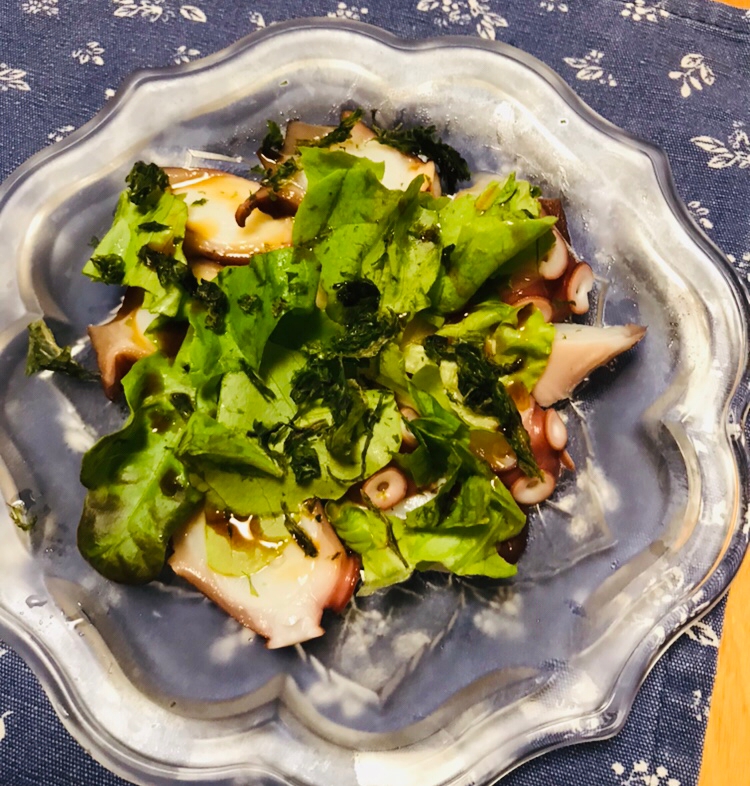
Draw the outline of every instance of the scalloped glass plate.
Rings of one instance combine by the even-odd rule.
[[[551,70],[526,54],[499,43],[453,37],[408,44],[365,25],[306,20],[273,27],[197,64],[135,74],[99,116],[67,139],[35,156],[8,179],[0,192],[0,258],[7,280],[0,292],[0,479],[5,500],[26,499],[39,519],[28,537],[0,512],[0,620],[3,634],[32,665],[70,732],[103,763],[130,780],[151,786],[175,782],[377,786],[387,782],[425,786],[486,784],[533,755],[563,744],[608,736],[620,729],[644,675],[678,632],[722,595],[747,547],[748,475],[741,422],[746,404],[747,300],[728,263],[692,223],[676,196],[664,154],[616,129],[589,110]],[[384,120],[432,123],[469,158],[474,170],[517,171],[565,201],[577,252],[593,264],[599,282],[592,322],[647,324],[649,333],[637,350],[593,378],[565,410],[577,469],[532,519],[530,545],[514,582],[452,581],[435,573],[352,605],[342,618],[328,618],[326,637],[287,651],[268,651],[258,639],[177,579],[132,589],[108,583],[87,567],[76,551],[75,530],[83,496],[77,479],[81,454],[97,436],[118,426],[122,415],[95,387],[64,378],[24,377],[25,325],[35,314],[46,314],[63,342],[74,342],[113,308],[115,295],[80,276],[90,237],[104,230],[126,173],[137,157],[173,165],[212,165],[243,171],[270,118],[331,122],[343,104],[379,108]]]

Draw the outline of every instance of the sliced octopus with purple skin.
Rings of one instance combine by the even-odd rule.
[[[140,169],[156,179],[150,193],[132,173],[115,217],[130,216],[131,234],[105,238],[85,272],[127,286],[122,306],[111,321],[89,329],[107,396],[114,399],[124,387],[137,426],[139,395],[154,425],[147,439],[158,442],[160,429],[177,434],[163,457],[169,499],[157,502],[173,517],[157,539],[163,562],[242,623],[266,638],[271,649],[322,636],[323,610],[342,611],[361,579],[366,592],[406,579],[413,571],[434,567],[463,575],[512,576],[524,546],[523,512],[552,495],[562,470],[574,471],[565,423],[555,406],[570,397],[593,370],[638,344],[646,329],[635,325],[600,327],[563,322],[587,314],[595,280],[592,268],[575,255],[561,201],[536,197],[533,187],[513,177],[442,198],[441,176],[458,154],[434,138],[434,130],[388,136],[345,113],[339,128],[292,121],[272,151],[259,155],[267,176],[260,182],[215,169]],[[307,237],[306,197],[320,185],[303,164],[315,154],[343,179],[350,175],[393,211],[356,260],[347,257],[351,236],[330,254],[338,226]],[[500,526],[479,567],[470,561],[478,546],[448,556],[413,535],[428,530],[437,510],[453,511],[471,486],[472,499],[484,497],[484,517]],[[472,236],[496,210],[498,232],[511,227],[513,253],[482,251],[472,264],[485,271],[468,289],[460,254],[473,255]],[[479,375],[493,368],[504,405],[483,403],[467,386],[469,357]],[[84,556],[106,575],[107,543],[96,544],[97,531],[83,533]],[[512,347],[525,331],[547,332],[546,351],[534,357]],[[464,452],[452,452],[450,475],[439,476],[424,466],[458,440]],[[459,338],[452,324],[480,315],[483,308],[502,315]],[[132,381],[147,362],[163,366],[161,387]],[[301,266],[294,247],[298,235],[318,268]],[[227,355],[194,347],[198,334],[222,345]],[[449,158],[432,161],[413,143],[421,139]],[[82,520],[82,528],[109,503],[95,500]],[[155,578],[160,555],[133,578]],[[141,481],[133,472],[115,477],[118,487]],[[202,373],[199,392],[189,390],[186,379]],[[137,553],[139,536],[121,539]],[[143,235],[149,240],[135,253],[131,244]],[[339,258],[349,259],[345,274],[336,273]],[[108,494],[89,479],[90,495]],[[415,267],[395,273],[402,257]],[[313,312],[318,322],[300,322]]]
[[[244,625],[266,638],[268,648],[273,649],[303,642],[323,635],[324,631],[320,624],[324,610],[330,609],[335,613],[340,613],[350,600],[359,577],[359,564],[357,558],[346,551],[326,518],[321,506],[317,504],[303,513],[298,522],[317,551],[310,557],[294,540],[284,543],[278,555],[248,581],[246,576],[223,575],[210,567],[204,530],[208,526],[205,514],[201,513],[174,537],[174,552],[168,563],[177,575],[187,580]],[[241,538],[251,545],[257,537],[250,528]],[[244,522],[235,522],[238,531]]]

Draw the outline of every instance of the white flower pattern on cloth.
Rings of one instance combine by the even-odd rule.
[[[694,200],[688,203],[687,206],[693,219],[698,225],[707,230],[713,229],[714,226],[712,221],[708,217],[710,210],[702,205],[700,201]]]
[[[104,65],[104,59],[101,57],[105,50],[97,41],[91,41],[86,44],[85,48],[81,48],[73,51],[71,56],[83,65],[90,62],[98,66]]]
[[[113,16],[130,18],[140,17],[151,22],[162,21],[167,22],[176,17],[178,12],[169,5],[165,5],[165,0],[112,0],[117,6]],[[206,23],[207,19],[205,12],[195,5],[181,5],[179,9],[179,15],[190,21]]]
[[[710,707],[710,698],[704,698],[701,690],[694,690],[692,696],[691,708],[695,720],[701,723],[706,723],[708,719]]]
[[[624,9],[620,12],[622,16],[630,19],[635,22],[639,22],[643,20],[653,23],[659,22],[661,18],[669,17],[669,12],[663,8],[664,0],[652,5],[646,3],[646,0],[635,0],[632,2],[627,2]]]
[[[739,274],[748,282],[750,282],[750,251],[746,251],[736,256],[732,254],[727,254],[727,258],[734,266]],[[750,514],[749,512],[743,527],[743,533],[746,537],[750,537]]]
[[[489,4],[479,2],[479,0],[418,0],[417,11],[428,13],[440,9],[442,15],[434,18],[434,23],[444,28],[454,24],[461,25],[467,25],[476,20],[476,31],[480,37],[490,40],[495,40],[497,29],[508,27],[508,22],[504,17],[490,10]]]
[[[540,7],[548,12],[559,11],[566,14],[569,10],[569,6],[568,3],[557,0],[540,0]]]
[[[354,6],[349,7],[345,2],[339,2],[335,11],[331,11],[327,13],[327,16],[333,18],[342,18],[354,20],[360,20],[369,13],[368,8],[364,7],[359,8]]]
[[[65,125],[57,128],[47,134],[47,139],[52,143],[60,141],[74,130],[74,125]]]
[[[681,786],[681,782],[677,779],[669,776],[669,773],[666,767],[660,765],[652,772],[649,764],[645,760],[640,760],[633,763],[629,774],[626,777],[626,767],[619,762],[615,762],[610,766],[613,772],[619,779],[619,786]]]
[[[10,710],[0,713],[0,743],[4,740],[6,736],[6,726],[5,719],[14,713]]]
[[[176,64],[182,64],[190,62],[194,58],[200,56],[200,50],[193,48],[189,48],[185,45],[180,45],[175,50],[173,57],[173,62]]]
[[[261,13],[257,11],[253,11],[250,15],[249,20],[254,25],[256,29],[261,29],[267,27],[264,17]]]
[[[689,97],[693,90],[702,91],[704,84],[709,87],[715,83],[715,74],[705,61],[705,57],[698,53],[688,53],[680,61],[681,70],[669,71],[669,78],[675,80],[682,80],[680,93],[683,98]]]
[[[741,169],[750,168],[750,139],[743,123],[736,120],[733,125],[734,129],[725,142],[711,136],[699,136],[691,138],[692,142],[701,149],[712,155],[707,164],[710,168],[719,169],[727,168],[736,165]]]
[[[41,14],[49,16],[57,16],[59,13],[58,0],[24,0],[21,5],[23,12],[29,14]]]
[[[563,59],[566,64],[577,70],[576,78],[583,81],[595,81],[601,84],[613,87],[617,85],[617,81],[611,73],[606,73],[601,64],[605,53],[598,50],[592,50],[582,58],[567,57]]]
[[[6,92],[11,89],[23,92],[27,92],[31,89],[29,85],[25,80],[27,72],[23,70],[14,68],[3,62],[0,62],[0,92]]]
[[[703,646],[707,646],[719,648],[719,637],[715,631],[709,625],[704,622],[696,622],[685,630],[685,634],[689,638],[697,642]]]

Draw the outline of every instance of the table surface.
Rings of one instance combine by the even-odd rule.
[[[747,750],[750,739],[750,682],[747,678],[748,654],[750,646],[750,559],[746,558],[728,594],[723,630],[719,651],[717,669],[705,740],[699,786],[747,786],[750,782],[750,770],[747,766]]]
[[[747,766],[747,746],[750,741],[750,681],[746,680],[747,657],[750,647],[750,560],[746,560],[729,592],[720,643],[718,639],[722,617],[721,610],[713,613],[703,626],[694,627],[689,635],[690,643],[679,642],[668,655],[657,665],[636,701],[631,720],[617,740],[585,746],[554,754],[555,786],[605,786],[606,782],[618,786],[729,786],[750,785],[750,770]],[[60,750],[29,754],[32,746],[20,746],[20,734],[39,735],[40,739],[63,740],[63,733],[46,704],[39,697],[24,698],[25,706],[36,700],[33,718],[21,721],[19,706],[8,703],[16,686],[3,681],[23,679],[31,683],[19,663],[14,661],[12,667],[6,665],[14,656],[0,645],[0,784],[10,786],[50,786],[48,782],[28,757],[39,756],[58,772],[54,785],[100,784],[110,786],[125,783],[107,776],[95,765],[83,762],[83,754],[63,745]],[[717,643],[718,661],[710,706],[711,679],[693,686],[694,703],[689,712],[691,721],[696,718],[705,738],[700,774],[687,763],[679,772],[680,755],[652,734],[653,749],[640,758],[634,753],[643,742],[643,719],[657,717],[656,723],[669,725],[660,715],[666,704],[659,698],[654,704],[654,695],[666,692],[670,674],[679,658],[704,659],[706,669],[713,673]],[[681,194],[704,229],[718,225],[712,238],[738,262],[745,273],[750,266],[750,237],[746,208],[739,213],[739,221],[745,221],[745,228],[722,229],[718,208],[710,214],[697,198],[691,182],[691,191],[685,188]],[[0,0],[0,73],[7,62],[13,65],[12,54],[15,32],[12,21],[10,28],[3,28],[4,15],[18,14],[20,8],[26,17],[43,21],[45,14],[50,19],[63,15],[71,0]],[[414,0],[410,4],[412,15],[398,7],[398,1],[392,0],[395,15],[391,28],[398,33],[401,24],[414,36],[430,35],[431,30],[414,22],[413,8],[428,9],[435,17],[435,24],[440,24],[439,14],[449,21],[451,8],[491,8],[509,17],[512,5],[509,0],[479,4],[474,0],[454,2],[447,0]],[[15,130],[17,154],[12,139],[5,153],[0,149],[0,164],[16,166],[29,152],[17,138],[17,130],[26,120],[25,115],[4,115],[0,103],[0,138],[10,138],[9,130]],[[550,64],[568,79],[585,100],[615,122],[627,127],[627,113],[610,112],[606,104],[597,105],[596,89],[567,71],[560,58]],[[387,19],[375,17],[377,2],[371,2],[369,12],[364,1],[356,6],[334,2],[315,4],[316,13],[342,16],[358,15],[365,20],[389,26]],[[668,149],[679,186],[689,178],[691,171],[686,159],[690,156],[670,147],[672,131],[655,123],[654,140]],[[750,70],[746,61],[743,71],[744,81],[739,82],[740,102],[722,121],[737,127],[743,125],[742,120],[750,122]],[[532,763],[508,779],[515,786],[552,786],[549,771]],[[87,10],[82,16],[83,38],[77,38],[74,46],[93,37],[86,15],[103,14],[102,8],[112,2],[127,6],[129,0],[98,0],[98,7],[90,0],[79,0],[80,7]],[[241,19],[270,20],[282,16],[274,2],[248,2]],[[703,51],[704,22],[686,26],[680,45],[683,53]],[[577,3],[594,9],[596,0],[554,0],[534,0],[528,3],[556,13],[569,6],[572,14]],[[188,37],[183,40],[169,39],[175,50],[172,56],[189,58],[212,51],[209,44],[192,47]],[[518,38],[512,24],[508,32],[497,27],[497,37],[530,49],[527,32],[519,25]],[[730,79],[734,66],[719,58],[714,66],[721,79]],[[56,47],[73,50],[72,41],[56,40],[53,35],[44,39],[44,45],[52,49]],[[59,128],[49,133],[49,140],[73,130],[60,113]],[[62,774],[69,765],[66,756],[79,756],[82,762],[69,770],[68,781]],[[727,5],[749,10],[750,0],[720,0]],[[82,68],[97,68],[94,58],[99,56],[92,48],[87,64],[80,60]],[[133,55],[130,67],[122,66],[120,76],[142,63]],[[149,26],[144,23],[139,30],[161,32],[168,26]],[[727,28],[725,38],[741,40],[743,35]],[[629,4],[623,1],[623,16],[628,7],[644,6],[644,0]],[[750,59],[750,33],[744,39],[746,56]],[[676,17],[679,0],[668,5]],[[236,37],[251,30],[241,26],[236,29]],[[89,116],[99,108],[95,103],[88,106]],[[78,125],[89,118],[83,114],[74,121]],[[668,758],[674,762],[668,774],[665,764]],[[132,0],[131,6],[144,5],[145,0]],[[212,10],[207,1],[201,4],[210,14]],[[723,186],[728,193],[733,193],[731,184]],[[166,0],[156,0],[152,5],[161,6]],[[706,59],[711,62],[711,51],[705,51]],[[591,43],[584,52],[596,43],[592,33]],[[122,58],[130,56],[123,46]],[[217,0],[216,6],[231,6]],[[745,178],[750,177],[750,168],[743,173]],[[601,762],[610,762],[604,772]],[[600,8],[605,8],[606,0],[600,0]],[[545,60],[544,52],[533,51]],[[606,39],[614,46],[615,37]],[[290,0],[289,6],[302,6]],[[679,736],[678,729],[672,731],[673,736]],[[750,9],[747,16],[750,31]],[[32,117],[30,123],[32,128],[36,119]],[[459,28],[449,32],[465,32]],[[0,170],[0,178],[8,172]],[[523,0],[512,0],[518,5]],[[79,49],[82,58],[86,53]]]

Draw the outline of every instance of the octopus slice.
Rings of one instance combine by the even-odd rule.
[[[394,148],[378,142],[375,134],[370,128],[360,121],[353,126],[351,136],[344,143],[332,147],[332,149],[340,149],[352,155],[365,158],[385,165],[385,170],[381,181],[385,187],[394,190],[405,190],[414,178],[420,175],[426,177],[421,190],[428,191],[437,197],[441,195],[441,189],[434,162],[430,161],[425,162],[415,156],[405,154]]]
[[[564,238],[557,228],[553,227],[551,231],[554,237],[554,241],[550,249],[543,259],[539,262],[538,271],[542,278],[551,281],[556,280],[563,276],[568,269],[569,261],[568,245]]]
[[[375,134],[367,125],[360,121],[353,126],[349,138],[342,143],[330,146],[330,150],[341,150],[354,156],[366,158],[386,166],[381,182],[389,189],[405,190],[414,178],[420,174],[426,177],[421,190],[429,191],[435,196],[441,196],[440,183],[434,162],[430,161],[426,162],[415,156],[406,154],[392,147],[379,143]],[[318,126],[292,120],[287,127],[286,135],[279,162],[295,156],[299,146],[304,146],[305,141],[320,139],[334,129],[332,126]],[[296,177],[292,181],[304,190],[307,186],[302,172],[302,178]]]
[[[223,263],[246,263],[251,255],[291,245],[293,220],[290,216],[274,217],[258,209],[251,210],[244,220],[244,226],[239,226],[235,217],[238,207],[250,196],[262,188],[258,182],[220,171],[199,169],[185,170],[171,168],[166,170],[169,177],[172,193],[185,195],[188,212],[184,249],[192,256],[200,256]]]
[[[329,608],[339,613],[350,599],[359,576],[359,561],[346,552],[318,504],[310,513],[304,512],[298,523],[317,547],[318,555],[310,558],[295,541],[291,541],[272,562],[252,576],[252,588],[246,577],[225,576],[212,571],[207,564],[205,515],[201,513],[186,526],[173,540],[174,552],[168,562],[176,574],[186,579],[241,623],[268,639],[267,646],[272,649],[293,645],[323,635],[324,631],[320,624],[324,609]]]
[[[555,324],[556,332],[547,366],[544,372],[534,388],[533,395],[539,404],[546,407],[571,396],[574,390],[593,370],[633,347],[644,337],[647,328],[633,324],[605,327],[571,324]]]
[[[138,360],[157,351],[157,346],[145,333],[147,326],[155,316],[142,309],[143,291],[137,288],[129,288],[126,292],[122,305],[113,319],[102,325],[88,327],[88,332],[97,360],[105,393],[111,400],[117,397],[121,389],[121,379]]]
[[[334,126],[310,124],[299,120],[292,120],[287,125],[284,139],[284,143],[280,152],[279,161],[283,161],[293,157],[298,153],[298,148],[306,142],[313,140],[319,140],[335,129]],[[266,163],[276,163],[274,162],[263,162]]]
[[[160,350],[170,358],[176,355],[185,337],[186,324],[178,322],[168,323],[151,332],[146,331],[157,316],[142,307],[144,292],[141,288],[131,287],[126,290],[121,306],[113,319],[101,325],[89,326],[88,332],[100,371],[102,386],[108,398],[113,400],[119,396],[122,390],[121,380],[137,361]],[[197,279],[212,277],[205,273],[201,276],[194,270]]]
[[[362,494],[367,497],[373,505],[382,510],[387,510],[394,507],[406,497],[408,492],[408,479],[397,467],[389,466],[377,472],[364,482],[362,486]]]

